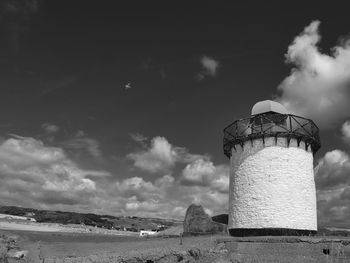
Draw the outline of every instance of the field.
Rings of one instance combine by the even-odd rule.
[[[336,263],[350,262],[350,239],[334,237],[266,237],[244,238],[234,238],[226,236],[167,237],[157,237],[143,238],[135,236],[123,236],[81,233],[45,232],[2,230],[0,234],[3,241],[5,237],[16,242],[7,242],[15,250],[26,250],[28,254],[17,262],[42,262],[46,263],[65,262],[122,262],[126,263],[143,262],[149,263],[162,262],[181,262],[226,263],[230,262],[241,263],[256,263],[279,262],[301,263],[305,262]]]
[[[68,262],[122,262],[126,263],[143,262],[149,263],[156,262],[181,262],[226,263],[230,262],[243,263],[288,262],[292,263],[315,262],[325,263],[332,262],[337,263],[350,262],[350,237],[328,236],[304,237],[255,237],[235,238],[224,235],[189,236],[183,237],[179,235],[182,231],[181,226],[175,226],[166,230],[156,237],[139,237],[137,233],[124,231],[110,230],[87,226],[70,224],[66,225],[47,223],[39,223],[27,221],[20,218],[10,219],[2,218],[0,223],[0,262],[39,262],[43,263]],[[25,253],[16,260],[10,256],[20,253]]]
[[[121,236],[90,234],[68,233],[35,232],[27,231],[10,231],[1,231],[1,235],[11,236],[16,238],[16,245],[22,250],[28,251],[28,255],[21,261],[26,262],[190,262],[194,261],[201,262],[214,262],[218,257],[218,253],[213,250],[217,237],[212,236],[190,237],[181,239],[177,237],[168,238],[164,237],[148,238],[144,238],[133,236]]]

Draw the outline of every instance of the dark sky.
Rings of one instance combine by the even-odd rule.
[[[140,209],[139,215],[171,216],[183,213],[186,205],[198,199],[208,206],[216,204],[210,197],[195,197],[186,193],[188,198],[170,205],[178,208],[175,212],[162,203],[176,196],[142,197],[128,189],[128,179],[139,180],[131,184],[136,190],[154,187],[161,188],[159,180],[167,175],[174,179],[174,184],[181,185],[185,167],[192,167],[195,154],[218,170],[227,168],[228,162],[222,151],[222,129],[236,119],[248,116],[254,103],[260,100],[276,98],[278,85],[290,74],[292,66],[285,63],[285,55],[294,38],[315,19],[321,21],[320,31],[323,38],[318,48],[326,53],[350,32],[347,6],[315,3],[280,2],[272,4],[258,4],[250,0],[240,4],[230,1],[122,1],[79,1],[0,0],[0,129],[3,143],[11,152],[37,150],[42,154],[54,149],[60,152],[64,164],[80,169],[79,182],[89,177],[96,187],[81,186],[96,192],[84,191],[90,201],[85,203],[75,196],[56,198],[48,190],[39,197],[21,185],[13,189],[32,201],[24,202],[5,196],[2,203],[85,211],[137,214],[132,205]],[[339,124],[321,131],[323,148],[316,156],[316,160],[332,149],[344,150]],[[57,183],[57,192],[62,193],[62,173],[69,178],[69,172],[65,171],[42,178],[35,173],[32,181],[51,180]],[[97,194],[110,184],[118,188],[106,190],[120,194],[102,196]],[[200,191],[207,187],[216,194],[214,189],[204,183],[200,186],[186,185]],[[157,155],[163,146],[170,151],[166,157]],[[160,162],[158,168],[150,168],[144,162]],[[219,209],[208,207],[214,213],[226,210],[225,204]],[[203,66],[203,58],[207,58],[215,65]],[[158,201],[162,204],[163,214],[154,208]],[[114,206],[104,199],[115,200],[119,206]],[[109,175],[105,176],[90,175],[97,171]],[[13,143],[25,143],[18,146],[8,146],[9,140]],[[147,200],[154,200],[153,206],[148,206]],[[33,170],[36,163],[24,169]],[[44,200],[51,195],[50,203]],[[53,172],[51,168],[44,173]]]
[[[322,43],[326,48],[334,44],[340,35],[348,34],[346,16],[328,18],[330,6],[323,9],[319,6],[287,7],[283,5],[262,5],[214,4],[210,1],[189,3],[133,2],[122,5],[108,1],[48,1],[38,2],[38,7],[34,10],[22,3],[16,12],[2,11],[0,78],[2,93],[0,104],[1,122],[11,124],[11,128],[2,130],[33,136],[42,122],[51,122],[70,130],[82,129],[100,140],[112,154],[124,154],[126,150],[124,143],[130,132],[139,132],[148,136],[163,135],[176,145],[184,145],[198,152],[209,152],[220,161],[224,161],[220,145],[222,128],[230,121],[247,115],[255,101],[270,98],[290,69],[284,62],[284,55],[290,42],[309,23],[315,19],[323,20],[322,33],[328,37]],[[199,58],[205,54],[220,61],[217,77],[196,82],[195,74],[201,70]],[[130,82],[132,89],[126,91],[123,86]]]

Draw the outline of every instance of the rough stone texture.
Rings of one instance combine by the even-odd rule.
[[[27,255],[28,251],[20,251],[18,246],[17,244],[17,240],[19,237],[15,235],[7,235],[0,233],[0,263],[4,262],[5,263],[14,263],[14,262],[18,263],[27,262],[25,258],[26,254]]]
[[[10,250],[7,254],[6,256],[9,258],[20,259],[25,257],[28,253],[28,251],[24,250],[18,250],[20,251],[14,250]]]
[[[224,246],[228,252],[228,257],[231,262],[258,262],[265,263],[275,262],[298,263],[314,262],[315,263],[325,263],[329,262],[340,263],[350,262],[350,239],[342,238],[327,237],[323,238],[317,237],[263,237],[230,238],[220,238],[217,240],[218,244],[225,244]]]
[[[227,231],[227,226],[223,224],[219,223],[213,221],[208,214],[206,214],[202,206],[200,205],[191,204],[188,208],[186,212],[186,214],[183,225],[184,232],[185,236],[187,234],[194,234],[217,233],[226,233]]]
[[[262,139],[256,139],[251,142],[246,141],[243,148],[237,144],[236,149],[232,148],[230,179],[229,214],[228,228],[282,228],[306,230],[317,230],[316,194],[313,167],[313,155],[310,148],[306,151],[305,145],[302,141],[298,147],[296,139],[292,139],[288,148],[286,138],[277,138],[277,144],[274,138],[265,138],[265,145]]]

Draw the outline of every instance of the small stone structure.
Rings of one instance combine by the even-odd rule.
[[[219,223],[213,221],[208,214],[206,214],[202,206],[200,205],[191,204],[187,209],[186,214],[183,225],[184,235],[208,234],[221,233],[227,233],[227,225]]]

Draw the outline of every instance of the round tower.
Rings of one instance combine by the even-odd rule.
[[[224,129],[224,140],[223,145],[225,154],[230,160],[229,217],[228,227],[231,236],[274,235],[307,235],[316,233],[317,227],[316,193],[313,168],[313,156],[320,147],[319,130],[313,121],[299,116],[289,114],[285,108],[277,102],[266,100],[255,104],[250,117],[237,120]]]

